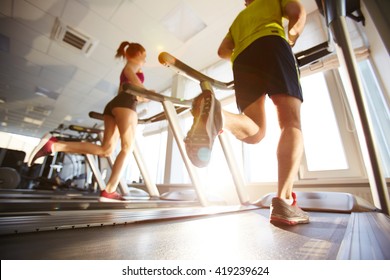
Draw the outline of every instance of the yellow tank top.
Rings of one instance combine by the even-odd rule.
[[[282,22],[283,18],[283,10],[287,3],[300,0],[255,0],[238,14],[230,27],[227,37],[229,36],[234,41],[235,47],[231,59],[232,63],[240,53],[252,43],[260,37],[271,35],[281,36],[282,38],[286,39],[285,33]]]

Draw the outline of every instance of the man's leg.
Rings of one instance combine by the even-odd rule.
[[[253,103],[246,108],[245,109],[243,114],[234,114],[223,110],[224,121],[223,128],[228,130],[239,140],[249,144],[255,144],[260,142],[264,138],[266,130],[265,100],[265,95],[263,95]]]
[[[294,180],[297,175],[303,152],[303,141],[300,120],[300,112],[301,100],[297,98],[283,94],[276,94],[271,97],[276,107],[281,131],[277,152],[278,164],[278,187],[277,196],[272,199],[270,210],[270,221],[273,223],[280,223],[288,225],[294,225],[304,223],[309,223],[309,215],[300,209],[297,204],[295,193],[292,191]]]
[[[276,107],[281,133],[277,150],[278,166],[278,197],[286,199],[290,199],[291,197],[294,179],[297,175],[303,152],[303,142],[300,119],[300,113],[301,101],[297,98],[289,96],[285,94],[276,94],[271,97]]]

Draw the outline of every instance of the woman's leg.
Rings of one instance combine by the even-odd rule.
[[[121,150],[117,156],[114,163],[111,175],[106,187],[106,192],[111,193],[115,191],[125,168],[128,157],[132,151],[138,120],[137,113],[133,110],[125,108],[117,107],[112,110],[113,116],[114,114],[116,124],[118,128],[121,141]]]
[[[102,157],[106,157],[110,156],[114,149],[119,135],[117,129],[116,123],[113,117],[108,115],[104,115],[104,134],[103,141],[102,145],[99,145],[87,142],[71,142],[61,141],[53,143],[52,150],[54,152],[62,152],[84,154],[90,154],[97,155]]]
[[[116,127],[116,123],[114,117],[108,115],[104,115],[105,128],[104,133],[104,137],[102,145],[99,145],[87,142],[73,142],[59,141],[53,136],[49,133],[43,136],[43,137],[39,143],[30,154],[28,162],[28,166],[30,166],[34,163],[36,159],[49,155],[54,152],[63,152],[83,154],[92,154],[97,155],[102,157],[106,157],[110,155],[115,147],[118,137],[118,132]]]

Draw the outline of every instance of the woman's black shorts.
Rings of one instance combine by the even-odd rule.
[[[105,107],[103,114],[106,115],[114,116],[112,112],[113,109],[119,107],[124,108],[128,108],[136,112],[136,107],[138,103],[138,102],[135,96],[125,93],[120,93],[112,99]]]
[[[248,106],[254,102],[264,94],[270,95],[283,93],[298,98],[303,101],[302,91],[299,80],[299,69],[292,51],[286,40],[278,36],[266,36],[256,40],[241,53],[238,55],[233,64],[234,81],[236,98],[238,109],[242,112]]]

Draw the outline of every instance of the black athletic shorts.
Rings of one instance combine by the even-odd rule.
[[[286,40],[278,36],[266,36],[256,40],[241,53],[238,56],[233,63],[234,83],[237,106],[241,113],[246,107],[255,102],[258,98],[264,94],[270,95],[283,93],[298,98],[303,101],[302,91],[299,80],[299,69],[292,51]]]
[[[125,93],[120,93],[112,99],[105,107],[103,114],[106,115],[114,116],[112,112],[113,109],[119,107],[124,108],[128,108],[136,112],[136,107],[138,103],[138,102],[135,96]]]

